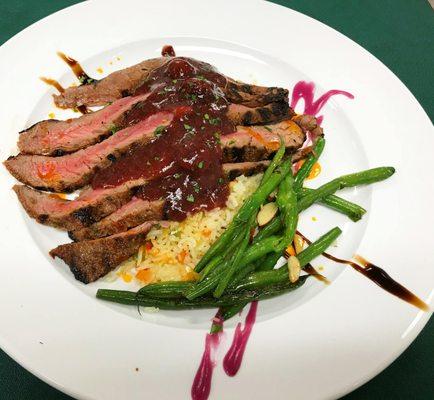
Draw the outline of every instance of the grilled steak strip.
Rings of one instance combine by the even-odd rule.
[[[122,130],[102,142],[77,152],[59,157],[52,157],[36,155],[19,155],[8,159],[5,164],[10,173],[20,181],[35,188],[60,192],[69,192],[84,186],[89,183],[97,171],[110,165],[129,150],[138,145],[147,143],[154,138],[154,132],[157,127],[169,125],[174,115],[166,112],[160,112],[149,117],[135,125]]]
[[[69,232],[70,238],[76,241],[95,239],[122,232],[149,220],[163,220],[167,219],[164,208],[165,202],[161,200],[151,201],[141,199],[134,196],[130,201],[110,215],[91,225],[89,227]],[[225,169],[228,180],[232,180],[241,175],[249,176],[264,171],[268,165],[270,161],[262,161],[258,162],[247,162],[232,164],[225,164]]]
[[[145,239],[148,232],[157,222],[151,220],[128,231],[101,239],[71,243],[61,245],[50,251],[50,255],[54,258],[59,257],[69,266],[76,279],[86,284],[94,281],[105,275],[112,270],[122,262],[137,252],[138,249]]]
[[[128,68],[114,72],[101,80],[91,83],[86,83],[76,87],[67,88],[64,92],[58,95],[54,95],[54,100],[56,105],[61,108],[75,108],[80,105],[91,106],[103,106],[120,98],[134,94],[135,90],[145,83],[152,71],[157,68],[162,66],[174,58],[169,57],[158,58],[147,60]],[[286,89],[275,87],[263,87],[244,83],[236,81],[230,78],[226,78],[226,84],[221,87],[229,101],[233,103],[245,105],[249,107],[257,107],[266,105],[270,103],[283,101],[287,102],[288,92]],[[204,63],[211,69],[215,69],[208,64]],[[183,59],[188,61],[188,57]]]
[[[151,71],[167,62],[168,58],[162,56],[161,58],[149,59],[133,66],[125,69],[113,72],[104,79],[95,82],[79,85],[81,86],[67,88],[64,92],[58,95],[53,95],[56,106],[63,108],[75,108],[82,105],[89,106],[103,106],[116,100],[129,95],[146,79]]]
[[[146,184],[146,180],[142,180],[130,181],[124,184],[114,188],[104,189],[93,189],[89,187],[83,190],[79,196],[73,200],[65,200],[56,195],[45,192],[38,191],[22,185],[15,185],[13,188],[26,212],[32,218],[43,224],[70,231],[77,230],[91,225],[114,212],[132,199],[138,187]],[[225,176],[232,179],[241,174],[249,174],[249,170],[256,171],[264,167],[259,167],[257,163],[246,163],[244,165],[237,163],[235,164],[223,164],[223,169]]]
[[[164,200],[149,201],[134,197],[130,201],[113,213],[87,228],[83,228],[79,230],[69,232],[69,237],[75,241],[94,239],[108,236],[126,231],[131,228],[135,227],[147,221],[154,220],[164,220]]]
[[[18,147],[21,153],[58,156],[66,153],[70,153],[97,143],[115,132],[121,126],[127,112],[137,103],[145,100],[148,94],[134,97],[126,97],[118,100],[112,104],[98,111],[75,118],[69,119],[64,121],[58,120],[47,120],[39,122],[19,133]]]
[[[280,138],[283,139],[286,149],[287,154],[292,154],[303,145],[306,138],[305,134],[298,124],[290,120],[284,120],[279,123],[263,126],[254,126],[250,127],[242,126],[238,126],[236,132],[221,137],[221,145],[223,149],[223,162],[228,163],[265,160],[270,158],[276,152],[280,145]]]

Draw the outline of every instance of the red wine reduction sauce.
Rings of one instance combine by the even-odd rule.
[[[152,143],[136,147],[109,167],[97,173],[92,183],[93,188],[104,188],[113,187],[133,179],[143,178],[148,180],[148,184],[140,188],[135,195],[146,200],[166,199],[165,213],[169,220],[182,220],[190,213],[225,206],[228,195],[228,187],[224,179],[221,160],[222,152],[219,139],[221,135],[234,132],[235,128],[226,116],[228,102],[220,87],[225,86],[226,78],[217,72],[208,64],[188,58],[175,57],[152,72],[146,82],[136,90],[135,95],[149,93],[148,99],[139,103],[128,113],[119,129],[135,124],[158,112],[169,112],[173,117],[171,124],[155,131],[156,138]]]
[[[383,269],[369,262],[362,257],[357,255],[355,257],[363,266],[363,267],[352,261],[338,258],[325,252],[324,251],[323,256],[338,263],[350,265],[354,269],[372,281],[384,290],[414,306],[424,311],[428,311],[429,309],[428,305],[406,288],[396,281]],[[299,232],[296,232],[309,244],[312,242]]]
[[[161,55],[164,57],[176,57],[175,51],[171,45],[166,45],[162,47]]]

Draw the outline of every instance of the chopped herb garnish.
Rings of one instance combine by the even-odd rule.
[[[190,194],[190,196],[189,194],[186,198],[186,200],[190,202],[194,202],[194,196]]]
[[[202,130],[205,130],[205,127],[203,126],[202,125],[200,129]]]
[[[121,128],[113,124],[108,127],[110,128],[108,128],[110,133],[113,134],[120,130]]]
[[[234,140],[230,140],[232,141],[229,141],[228,145],[231,145],[237,142]]]
[[[172,82],[173,83],[175,83],[173,84],[177,83],[177,79],[173,79]]]
[[[176,179],[180,178],[181,175],[179,173],[175,173],[174,175],[173,173],[173,177]]]
[[[272,129],[268,126],[264,125],[264,128],[270,132],[272,132]]]
[[[202,161],[198,163],[198,168],[202,169],[204,165],[204,162]]]
[[[184,124],[184,128],[187,130],[192,130],[193,129],[192,126],[188,125],[189,124]]]
[[[154,131],[154,135],[157,137],[161,136],[164,130],[165,130],[165,126],[158,126]]]
[[[196,78],[200,80],[205,80],[206,78],[202,75],[196,75]]]
[[[195,94],[191,94],[190,97],[193,102],[197,100],[197,95]]]
[[[96,80],[86,75],[84,76],[79,76],[78,78],[81,84],[85,85],[86,84],[90,84],[96,82]]]
[[[156,157],[155,155],[154,160],[159,161],[161,158],[157,156]]]
[[[204,118],[207,120],[209,120],[210,119],[209,114],[205,113],[207,114],[204,114]]]
[[[219,184],[221,184],[225,181],[224,180],[223,178],[219,178],[218,181]]]
[[[221,121],[221,119],[219,118],[213,118],[209,120],[209,123],[213,125],[218,125]]]

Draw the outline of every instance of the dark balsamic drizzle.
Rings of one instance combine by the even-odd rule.
[[[354,258],[364,266],[362,266],[352,261],[339,258],[325,252],[324,251],[323,256],[338,263],[349,265],[354,269],[372,281],[384,290],[414,306],[424,311],[428,311],[429,307],[426,303],[402,285],[396,281],[383,269],[369,262],[359,255],[355,255]],[[297,231],[298,234],[309,244],[312,242],[304,236],[304,235]]]

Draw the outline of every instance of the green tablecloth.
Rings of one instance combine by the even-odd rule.
[[[371,52],[390,68],[410,89],[425,109],[432,120],[434,119],[434,13],[427,0],[279,0],[275,2],[292,8],[317,19],[338,30],[354,40]],[[406,399],[421,400],[434,399],[434,321],[432,318],[421,334],[403,355],[381,374],[359,389],[344,398],[346,400]],[[0,350],[0,399],[9,400],[64,400],[70,398],[45,384],[22,368]],[[1,0],[0,5],[0,44],[8,39],[32,23],[60,9],[78,2],[77,0]]]

